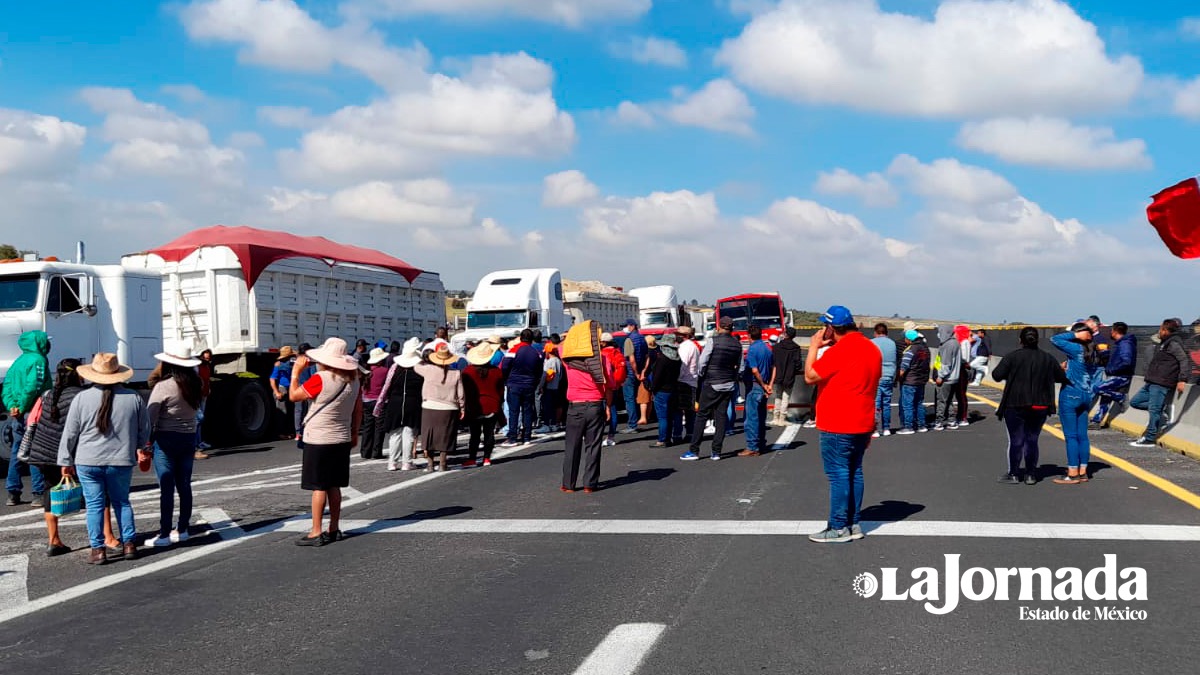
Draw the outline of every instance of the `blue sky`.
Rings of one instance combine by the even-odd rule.
[[[672,283],[688,298],[777,288],[795,308],[816,309],[838,301],[865,313],[961,317],[974,320],[1067,321],[1086,312],[1144,324],[1171,314],[1193,319],[1200,264],[1171,259],[1144,220],[1149,195],[1196,173],[1200,111],[1200,21],[1186,3],[1034,0],[342,0],[197,0],[173,3],[4,3],[0,11],[0,188],[0,242],[65,254],[83,237],[97,262],[154,246],[195,227],[218,223],[256,225],[372,245],[442,274],[449,287],[471,287],[485,272],[502,267],[557,266],[567,275],[627,286]]]

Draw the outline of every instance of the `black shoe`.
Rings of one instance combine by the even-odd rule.
[[[47,545],[46,554],[49,557],[57,557],[71,552],[73,550],[69,547],[61,544],[57,545]]]
[[[21,493],[10,492],[8,499],[6,502],[6,506],[19,506],[22,502],[21,497]]]
[[[315,537],[306,536],[296,541],[296,546],[303,546],[320,547],[326,545],[328,542],[325,533],[323,533]]]
[[[1035,472],[1031,471],[1025,474],[1024,479],[1024,483],[1031,486],[1036,485],[1039,481],[1037,477]]]
[[[340,529],[335,531],[327,531],[323,533],[323,536],[326,540],[326,544],[343,541],[346,537]]]
[[[1020,484],[1020,479],[1015,475],[1010,473],[1006,473],[998,478],[997,482],[1005,484]]]

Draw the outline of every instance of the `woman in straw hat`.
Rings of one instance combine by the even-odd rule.
[[[459,360],[448,348],[448,344],[440,343],[435,350],[428,354],[427,361],[416,365],[415,370],[424,380],[422,392],[422,443],[428,462],[426,471],[446,469],[447,455],[455,448],[457,423],[465,418],[465,403],[461,372],[449,368]],[[435,453],[439,464],[434,465]]]
[[[387,471],[401,470],[406,471],[412,470],[415,440],[420,428],[423,380],[413,368],[420,362],[421,339],[414,337],[399,347],[390,367],[380,399],[376,403],[373,414],[378,420],[380,431],[385,434],[389,461]]]
[[[146,404],[138,393],[121,386],[133,376],[133,370],[120,364],[115,353],[98,353],[90,364],[78,367],[79,377],[96,385],[80,392],[71,404],[59,446],[58,461],[65,475],[77,475],[82,486],[87,512],[86,519],[91,548],[88,563],[103,564],[108,560],[104,535],[104,507],[110,504],[117,523],[122,550],[112,556],[133,559],[137,554],[134,516],[129,497],[133,468],[138,461],[138,452],[149,444],[150,422]]]
[[[321,546],[343,539],[339,527],[342,499],[341,488],[349,486],[350,451],[357,444],[362,412],[362,403],[357,359],[348,355],[345,340],[330,337],[321,347],[309,350],[294,362],[289,395],[293,402],[309,402],[309,409],[303,421],[302,434],[303,450],[301,488],[311,491],[312,525],[308,535],[297,541],[300,546]],[[299,378],[310,362],[317,363],[317,372],[301,385]],[[330,513],[328,532],[322,529],[322,518],[327,502]]]
[[[493,359],[499,348],[498,344],[483,342],[469,350],[466,356],[469,365],[463,372],[463,381],[466,404],[466,418],[470,431],[469,458],[462,466],[466,468],[474,467],[482,444],[483,466],[490,466],[492,453],[495,445],[495,435],[498,422],[501,418],[501,406],[504,396],[504,380],[502,370],[492,365]]]
[[[365,411],[372,413],[381,397],[392,360],[389,353],[384,348],[377,346],[368,353],[367,364],[368,373],[363,378],[362,397]],[[360,455],[364,459],[382,459],[385,434],[374,414],[364,414],[362,418]]]
[[[164,352],[154,356],[160,362],[161,376],[152,389],[148,404],[153,448],[153,464],[160,488],[160,525],[158,535],[152,542],[155,547],[162,547],[188,540],[188,529],[192,511],[192,471],[196,453],[196,434],[197,418],[202,399],[202,383],[195,369],[202,361],[192,357],[190,346],[167,343]],[[179,497],[179,518],[177,526],[173,520],[175,495],[177,490]]]

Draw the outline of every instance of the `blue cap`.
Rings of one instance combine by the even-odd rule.
[[[629,318],[622,323],[622,327],[628,326],[632,326],[636,328],[638,327],[637,319]]]
[[[835,327],[854,326],[856,321],[849,309],[843,306],[831,306],[821,318],[822,322]]]
[[[921,337],[921,335],[918,331],[914,330],[907,330],[904,335],[907,340],[911,341],[915,341]]]
[[[383,340],[380,340],[375,343],[375,347],[377,348],[386,350],[389,346],[387,342]]]

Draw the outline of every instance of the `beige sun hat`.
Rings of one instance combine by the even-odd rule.
[[[159,361],[176,365],[187,368],[192,368],[200,365],[201,360],[193,356],[192,350],[191,346],[177,341],[164,341],[164,352],[155,355],[155,359]]]
[[[411,368],[420,363],[421,358],[420,354],[421,346],[421,342],[420,338],[412,337],[405,342],[399,355],[395,357],[395,363],[402,368]]]
[[[389,354],[386,350],[376,347],[371,350],[368,359],[368,365],[375,365],[387,359]]]
[[[469,364],[478,366],[490,365],[491,361],[498,349],[497,345],[488,342],[484,342],[469,350],[465,356]]]
[[[430,363],[440,366],[447,366],[457,361],[458,357],[449,350],[447,346],[440,344],[438,348],[430,353],[429,358]]]
[[[502,344],[502,340],[501,336],[497,334],[493,334],[486,339],[486,343],[498,346]]]
[[[112,353],[96,353],[90,365],[82,365],[76,370],[83,379],[98,385],[107,385],[125,382],[131,379],[135,373],[132,369],[119,363],[117,355]]]
[[[342,338],[331,337],[320,347],[308,350],[306,354],[311,360],[333,369],[349,371],[355,371],[359,369],[358,361],[347,353],[347,343]]]

